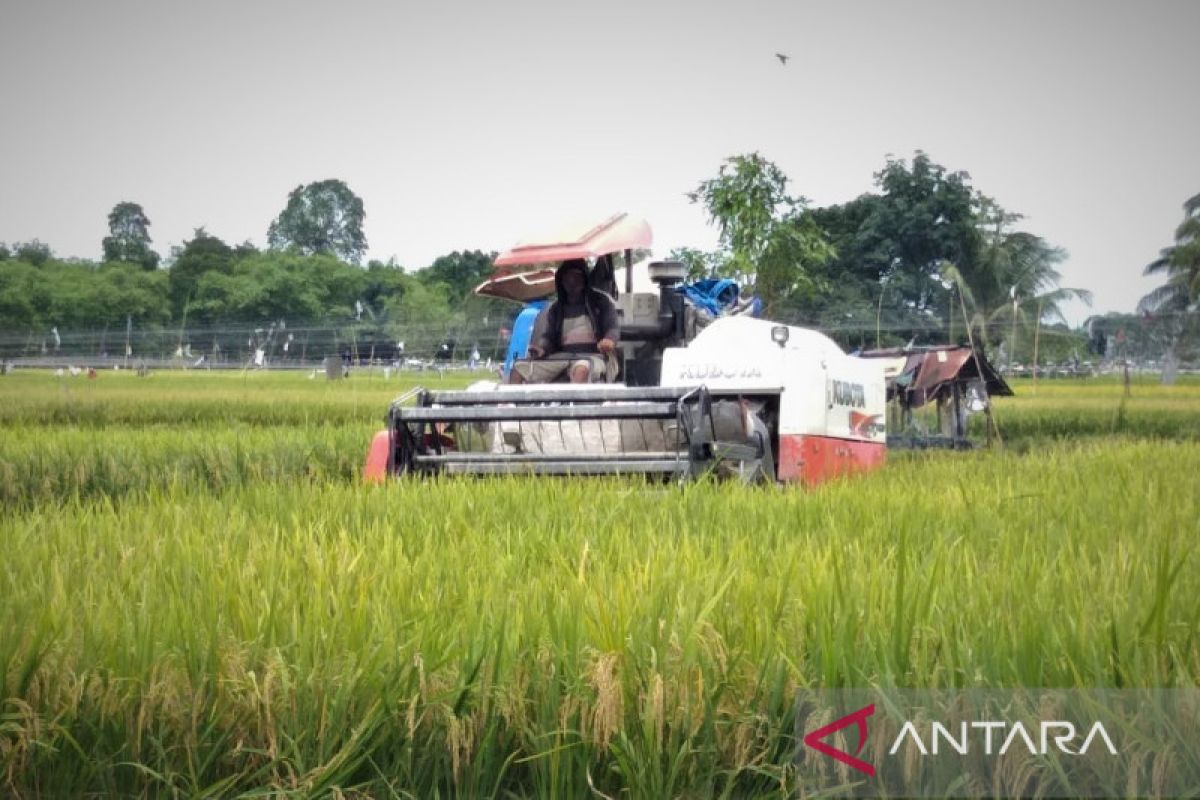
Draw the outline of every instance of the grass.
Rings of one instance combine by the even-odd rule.
[[[0,791],[18,796],[147,795],[581,796],[590,792],[640,797],[789,794],[795,789],[792,697],[797,687],[1195,686],[1200,675],[1200,590],[1195,499],[1200,443],[1190,432],[1200,411],[1198,387],[1136,387],[1118,436],[1101,427],[1123,400],[1119,384],[1039,387],[998,405],[1000,424],[1020,444],[1004,451],[909,454],[870,476],[808,491],[709,484],[663,487],[623,481],[521,480],[401,482],[365,488],[354,477],[369,434],[396,389],[359,382],[314,385],[300,376],[170,376],[148,392],[133,377],[73,384],[75,423],[61,430],[31,397],[65,391],[51,377],[19,374],[22,384],[3,383],[0,538]],[[1147,422],[1166,408],[1183,423],[1173,432]],[[1070,437],[1067,418],[1081,421],[1086,436]],[[307,403],[324,411],[309,417],[293,406]]]

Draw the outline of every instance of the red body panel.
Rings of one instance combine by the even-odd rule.
[[[390,441],[389,433],[385,430],[377,432],[372,440],[363,470],[363,480],[368,483],[381,483],[386,480]]]
[[[831,437],[795,434],[779,436],[778,480],[789,482],[802,482],[807,485],[815,485],[833,478],[867,471],[883,464],[886,457],[886,444],[855,441]]]

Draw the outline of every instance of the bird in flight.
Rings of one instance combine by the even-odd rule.
[[[789,60],[790,56],[785,54],[779,53],[775,53],[775,57],[779,59],[781,65],[786,66],[787,61]]]

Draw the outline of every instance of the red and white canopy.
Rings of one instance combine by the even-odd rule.
[[[570,259],[591,259],[625,250],[648,248],[652,245],[652,234],[649,224],[643,219],[619,212],[598,224],[592,223],[568,225],[521,240],[495,259],[493,276],[475,288],[476,294],[524,302],[546,297],[554,293],[554,268],[546,268],[522,271],[513,267],[555,264]]]

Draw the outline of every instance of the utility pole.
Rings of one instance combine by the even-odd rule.
[[[1035,324],[1035,333],[1033,354],[1032,375],[1033,382],[1032,386],[1034,395],[1036,394],[1038,371],[1038,359],[1040,331],[1040,323],[1042,312],[1042,303],[1040,300],[1037,307],[1037,318]]]
[[[1011,374],[1012,366],[1015,358],[1017,327],[1017,323],[1018,303],[1016,295],[1016,287],[1015,285],[1010,288],[1010,296],[1012,300],[1012,331],[1010,339],[1010,344],[1008,362],[1008,368]]]

